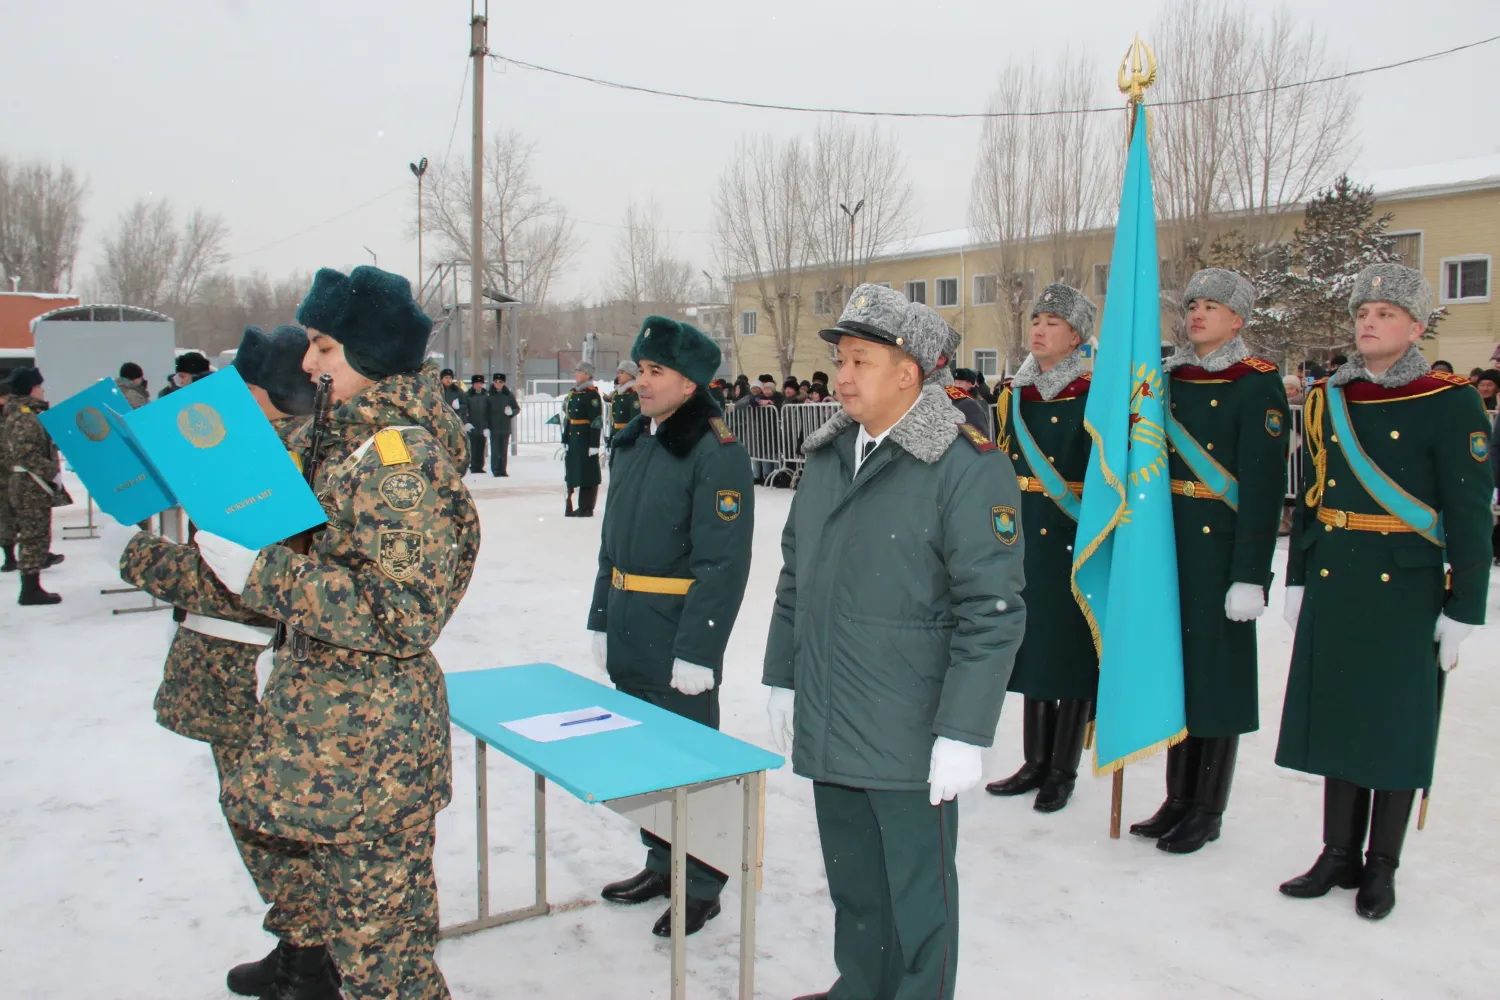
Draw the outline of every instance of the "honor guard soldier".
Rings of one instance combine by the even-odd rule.
[[[1258,729],[1258,668],[1255,618],[1263,614],[1286,487],[1288,409],[1282,380],[1274,364],[1251,356],[1240,334],[1257,298],[1253,284],[1235,272],[1210,268],[1195,273],[1184,295],[1189,346],[1168,358],[1162,367],[1170,374],[1168,434],[1175,540],[1179,574],[1187,738],[1167,752],[1167,799],[1154,816],[1131,827],[1132,834],[1156,838],[1159,849],[1176,854],[1192,853],[1219,837],[1232,781],[1240,735]]]
[[[1074,544],[1091,439],[1083,423],[1090,381],[1078,349],[1092,334],[1097,308],[1082,292],[1064,284],[1050,284],[1033,305],[1028,358],[999,394],[999,446],[1011,455],[1022,494],[1021,523],[1025,538],[1027,628],[1007,689],[1024,695],[1023,736],[1024,765],[1012,776],[985,786],[992,795],[1011,796],[1039,790],[1033,805],[1037,811],[1054,812],[1064,807],[1073,793],[1098,681],[1098,661],[1088,624],[1071,591]]]
[[[596,370],[592,363],[583,360],[574,370],[575,386],[565,398],[562,417],[562,440],[565,450],[565,481],[567,492],[565,517],[593,517],[599,486],[602,480],[599,458],[603,418],[603,402],[597,388],[591,383]],[[579,503],[575,510],[573,493],[579,490]]]
[[[922,303],[909,303],[910,316],[908,321],[915,328],[925,329],[942,347],[934,369],[926,376],[926,382],[936,385],[944,391],[951,403],[964,417],[966,422],[983,430],[992,438],[992,423],[985,405],[954,384],[953,358],[961,338],[936,311]],[[816,378],[824,373],[817,372],[813,385],[818,385]]]
[[[594,632],[594,659],[619,690],[717,730],[724,653],[741,604],[750,569],[753,528],[753,491],[748,454],[734,439],[706,388],[720,362],[720,349],[696,327],[659,316],[649,316],[630,353],[640,370],[636,383],[641,413],[615,435],[611,459],[612,488],[603,519],[598,571],[587,627]],[[636,905],[670,893],[670,843],[643,829],[648,854],[644,871],[602,889],[605,900]],[[691,856],[687,859],[686,933],[693,934],[720,912],[719,896],[728,876]],[[670,907],[652,927],[656,937],[671,936]]]
[[[1012,465],[980,429],[963,422],[940,386],[923,384],[942,352],[943,334],[927,324],[914,325],[905,297],[883,286],[857,286],[837,324],[820,335],[838,347],[838,397],[844,409],[805,440],[806,466],[781,539],[784,558],[763,665],[773,739],[784,751],[791,740],[795,773],[811,779],[825,868],[835,912],[834,955],[840,979],[824,997],[951,999],[958,963],[957,794],[980,783],[982,749],[993,741],[1006,683],[1025,625],[1018,491]]]
[[[1296,632],[1276,760],[1283,767],[1324,776],[1323,851],[1309,872],[1280,886],[1283,894],[1306,899],[1357,886],[1356,911],[1368,919],[1383,919],[1395,905],[1395,879],[1416,790],[1431,786],[1445,674],[1458,665],[1460,644],[1484,621],[1490,572],[1491,480],[1488,467],[1490,427],[1478,394],[1459,376],[1428,368],[1417,347],[1431,312],[1432,292],[1420,272],[1389,262],[1368,267],[1357,276],[1349,306],[1355,321],[1357,354],[1309,392],[1304,414],[1304,466],[1290,546],[1286,616]]]
[[[612,445],[613,438],[619,434],[631,420],[640,413],[639,397],[635,389],[635,381],[639,375],[639,367],[634,361],[627,359],[621,362],[616,372],[614,392],[610,401],[611,423],[608,438]]]
[[[18,545],[17,560],[12,567],[7,544],[7,568],[20,568],[19,606],[60,604],[62,597],[41,588],[40,571],[62,562],[65,557],[50,553],[52,509],[73,502],[62,486],[59,452],[37,416],[48,408],[40,370],[23,366],[12,370],[0,428],[1,474],[8,480],[6,493],[11,527]]]
[[[470,423],[467,399],[461,386],[456,382],[454,373],[452,369],[442,369],[440,378],[444,400],[463,425],[466,433],[470,430]]]
[[[468,413],[467,431],[470,457],[469,471],[473,474],[482,474],[485,470],[486,441],[489,435],[490,420],[489,413],[490,397],[484,388],[484,375],[476,374],[471,377],[470,389],[465,394],[464,400]]]
[[[492,376],[492,382],[487,401],[487,412],[492,476],[508,477],[507,468],[513,419],[520,411],[515,395],[506,384],[506,373],[497,373]]]

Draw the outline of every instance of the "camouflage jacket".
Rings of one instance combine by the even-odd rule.
[[[44,484],[44,488],[51,491],[51,484],[60,472],[59,453],[50,436],[42,426],[37,415],[49,408],[46,402],[28,397],[6,396],[5,401],[3,427],[0,427],[0,457],[5,463],[4,473],[9,474],[13,468],[22,468]]]
[[[243,604],[311,637],[306,661],[293,660],[290,642],[282,647],[258,709],[242,767],[224,783],[223,804],[229,818],[258,830],[297,840],[340,843],[368,842],[429,820],[451,799],[451,762],[447,697],[441,669],[429,650],[469,586],[480,543],[479,517],[460,475],[467,463],[467,438],[458,417],[445,405],[434,367],[420,373],[384,379],[335,409],[315,489],[330,519],[304,556],[281,544],[263,549],[240,598]],[[222,589],[200,560],[199,585]]]
[[[113,381],[132,408],[140,408],[150,402],[149,393],[140,382],[117,377]]]

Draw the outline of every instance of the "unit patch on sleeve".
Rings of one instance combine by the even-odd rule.
[[[1284,427],[1284,420],[1282,412],[1273,408],[1266,411],[1265,424],[1265,428],[1268,435],[1274,438],[1278,438],[1282,435]]]
[[[381,571],[390,579],[397,582],[404,582],[414,577],[420,567],[423,539],[419,532],[399,530],[381,530],[378,535],[378,561]]]
[[[379,488],[381,495],[392,508],[399,511],[409,511],[418,506],[428,487],[422,478],[411,472],[402,471],[390,474],[383,480]]]
[[[741,496],[738,491],[722,490],[716,494],[716,511],[719,517],[726,521],[734,521],[738,516],[741,509]]]
[[[1470,447],[1471,457],[1482,463],[1488,459],[1488,441],[1485,433],[1476,431],[1470,434]]]
[[[1007,545],[1013,545],[1017,539],[1019,526],[1015,508],[1007,506],[994,506],[992,510],[992,526],[995,534],[1000,541]]]

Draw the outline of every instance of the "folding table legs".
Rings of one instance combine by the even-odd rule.
[[[686,869],[688,827],[688,788],[681,785],[672,791],[672,827],[670,895],[671,917],[671,1000],[686,1000],[685,971],[685,935]]]
[[[742,780],[743,804],[742,813],[743,821],[742,844],[740,952],[739,957],[739,1000],[754,1000],[756,925],[756,905],[760,879],[761,861],[760,839],[761,835],[765,772],[756,772],[744,776]]]

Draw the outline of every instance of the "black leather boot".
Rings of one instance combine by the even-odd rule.
[[[1220,837],[1223,814],[1227,806],[1236,761],[1239,736],[1203,739],[1202,758],[1193,805],[1179,823],[1157,841],[1157,849],[1176,854],[1192,853]]]
[[[573,499],[574,490],[570,489],[567,492],[567,496],[565,510],[565,517],[576,517]]]
[[[1294,898],[1317,898],[1325,895],[1334,888],[1351,889],[1358,887],[1362,869],[1361,856],[1369,820],[1370,791],[1337,778],[1326,778],[1325,783],[1323,832],[1324,849],[1310,870],[1303,875],[1280,884],[1280,892]]]
[[[986,784],[986,791],[996,796],[1014,796],[1038,790],[1044,782],[1050,765],[1058,707],[1056,702],[1038,700],[1027,697],[1024,701],[1023,714],[1023,751],[1025,764],[1010,777]]]
[[[280,953],[285,944],[279,941],[277,946],[261,960],[234,966],[227,975],[227,986],[230,991],[241,996],[260,997],[275,981],[279,971]]]
[[[580,504],[575,516],[582,517],[593,517],[598,493],[598,487],[585,487],[580,489]]]
[[[324,946],[298,947],[283,943],[277,949],[278,967],[275,979],[261,995],[263,1000],[341,1000],[340,980]]]
[[[701,930],[707,921],[719,915],[721,911],[718,899],[708,900],[697,899],[689,897],[686,901],[685,912],[685,935],[691,935]],[[667,938],[671,937],[671,911],[670,906],[655,923],[652,932],[656,937]]]
[[[61,554],[49,552],[44,563],[44,569],[53,567],[62,563],[65,561],[65,556]]]
[[[1395,877],[1416,793],[1410,790],[1400,791],[1378,791],[1373,794],[1369,844],[1356,898],[1356,911],[1362,917],[1373,920],[1384,919],[1393,909],[1396,902]]]
[[[60,603],[63,598],[59,595],[47,592],[41,587],[39,573],[30,573],[21,575],[21,588],[18,600],[18,605],[51,605]]]
[[[12,572],[17,570],[19,565],[16,559],[14,544],[7,544],[0,548],[4,556],[3,566],[0,566],[0,571],[7,572]]]
[[[670,877],[645,869],[630,878],[606,885],[601,894],[604,899],[613,902],[631,905],[642,903],[660,897],[670,895]]]
[[[1032,807],[1037,811],[1048,813],[1059,811],[1066,806],[1074,790],[1086,731],[1092,707],[1092,701],[1067,699],[1059,703],[1055,736],[1052,749],[1050,768]]]
[[[1130,827],[1130,834],[1156,839],[1166,834],[1184,818],[1192,805],[1201,758],[1203,740],[1190,736],[1167,751],[1166,778],[1167,797],[1163,804],[1151,818]]]

